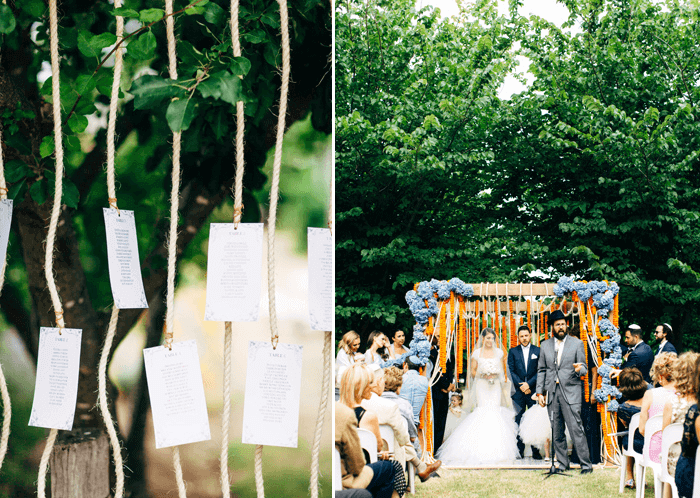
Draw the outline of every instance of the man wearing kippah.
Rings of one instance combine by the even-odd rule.
[[[547,406],[554,433],[554,446],[557,463],[554,473],[561,473],[569,468],[565,427],[568,429],[581,464],[581,474],[592,473],[592,464],[581,417],[582,397],[583,391],[581,377],[587,373],[585,346],[581,340],[576,337],[567,335],[567,326],[566,317],[560,310],[556,310],[549,315],[549,323],[552,327],[552,337],[541,344],[538,365],[536,392],[540,406]]]
[[[651,384],[650,370],[654,359],[654,355],[650,346],[643,341],[641,327],[635,324],[631,324],[627,328],[624,335],[626,343],[629,349],[624,358],[625,359],[624,368],[629,368],[634,367],[640,370],[645,380]]]
[[[655,332],[655,337],[659,343],[657,347],[655,353],[655,357],[663,353],[677,353],[675,347],[668,341],[668,337],[673,333],[672,327],[668,323],[664,323],[657,326]]]

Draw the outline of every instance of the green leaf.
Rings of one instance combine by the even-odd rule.
[[[69,207],[74,209],[78,207],[78,205],[80,198],[80,194],[78,189],[74,183],[68,178],[64,178],[63,181],[62,203]]]
[[[202,62],[207,58],[190,43],[186,41],[181,41],[178,43],[177,54],[178,56],[183,63],[191,65],[195,67],[200,66]]]
[[[139,13],[135,10],[123,7],[119,7],[110,13],[114,16],[119,16],[129,18],[139,18]]]
[[[176,82],[172,80],[153,75],[145,75],[134,81],[130,91],[135,97],[134,105],[135,109],[149,109],[158,106],[164,99],[174,97],[184,93],[184,91],[175,85]]]
[[[135,40],[129,43],[127,49],[127,54],[138,60],[147,60],[153,58],[155,54],[156,44],[156,39],[151,30],[149,30],[142,34]]]
[[[21,9],[32,17],[38,18],[42,16],[46,9],[46,4],[41,0],[23,0],[22,2],[18,2]]]
[[[204,11],[204,6],[207,5],[203,2],[201,2],[196,5],[192,7],[190,7],[185,10],[185,14],[190,15],[195,15],[202,14]]]
[[[0,4],[0,34],[8,34],[15,30],[16,25],[16,21],[13,13],[9,6],[4,4]]]
[[[88,124],[88,120],[85,116],[75,113],[68,119],[68,125],[74,133],[82,133],[86,128]]]
[[[163,18],[165,12],[161,9],[155,8],[147,9],[139,11],[139,20],[144,23],[147,24],[158,21]]]
[[[215,99],[220,99],[226,102],[233,104],[242,99],[241,90],[241,80],[227,71],[221,71],[211,75],[209,79],[201,83],[197,87],[203,97],[211,97]]]
[[[243,76],[247,75],[251,67],[251,63],[250,60],[244,57],[236,57],[230,65],[231,70],[235,76]]]
[[[40,179],[31,185],[29,189],[29,193],[31,197],[38,205],[42,205],[46,201],[48,196],[46,186],[46,182],[44,182],[44,179]]]
[[[10,183],[14,183],[24,179],[33,171],[23,161],[16,159],[8,162],[5,166],[5,180]]]
[[[247,41],[254,44],[258,44],[263,43],[267,38],[267,34],[261,29],[256,29],[251,32],[244,35],[243,38]]]
[[[279,17],[276,17],[269,13],[265,13],[261,16],[260,21],[275,29],[279,29],[280,25]]]
[[[186,99],[173,100],[168,107],[166,113],[166,117],[169,127],[173,132],[177,132],[187,130],[195,116],[195,109],[197,105],[194,99],[190,98]]]
[[[14,184],[9,188],[8,193],[8,198],[16,201],[15,205],[20,202],[26,189],[26,177],[19,182]]]
[[[97,83],[95,79],[89,74],[82,74],[76,78],[75,89],[79,94],[83,95],[95,89]]]
[[[32,152],[31,145],[28,139],[19,133],[16,133],[11,135],[4,135],[3,138],[6,145],[14,148],[22,155],[30,155]]]
[[[81,147],[80,139],[75,135],[66,135],[63,142],[64,144],[64,149],[68,151],[77,152],[81,152],[82,148]]]
[[[220,26],[224,24],[226,19],[226,13],[222,7],[215,3],[211,2],[205,6],[204,11],[204,19],[208,22],[217,26]]]
[[[55,147],[54,139],[53,135],[48,135],[43,138],[40,147],[40,154],[43,159],[54,153]]]
[[[224,138],[228,132],[228,121],[227,117],[230,113],[222,107],[217,107],[215,112],[213,114],[209,114],[208,117],[211,116],[211,119],[210,123],[215,136],[218,141]]]
[[[83,30],[78,33],[78,48],[82,54],[88,57],[99,57],[103,49],[116,43],[117,39],[115,35],[111,33],[103,33],[99,35],[94,35],[88,31]]]

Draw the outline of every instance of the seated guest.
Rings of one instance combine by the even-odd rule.
[[[346,369],[341,378],[340,391],[340,402],[353,410],[356,416],[357,424],[359,428],[365,429],[373,433],[377,441],[377,451],[382,453],[383,447],[382,440],[379,429],[379,424],[377,415],[373,412],[368,412],[360,404],[363,399],[369,399],[372,393],[371,388],[371,384],[373,380],[373,376],[368,366],[361,364],[355,364]]]
[[[381,396],[382,398],[390,400],[398,406],[401,415],[406,422],[409,436],[413,443],[417,437],[417,432],[413,417],[413,409],[410,403],[399,396],[401,389],[403,380],[402,375],[402,371],[396,367],[389,367],[384,370],[385,389]]]
[[[419,373],[420,365],[416,356],[410,356],[405,363],[407,370],[403,375],[403,382],[400,396],[408,401],[413,408],[413,414],[414,422],[418,428],[419,423],[420,412],[426,398],[429,387],[429,380]]]
[[[380,425],[388,425],[393,429],[396,442],[395,449],[395,459],[404,467],[406,461],[410,461],[416,468],[418,476],[423,482],[429,479],[431,473],[437,470],[441,464],[439,460],[427,465],[418,458],[409,436],[406,421],[402,418],[398,406],[393,402],[381,397],[385,387],[384,370],[377,368],[374,372],[374,379],[371,385],[372,395],[362,400],[361,404],[367,411],[376,413]]]
[[[393,335],[393,344],[389,346],[389,350],[390,354],[393,358],[397,358],[403,354],[407,353],[408,351],[404,346],[405,341],[406,339],[404,331],[400,330],[396,330]]]
[[[372,494],[368,491],[364,489],[345,489],[341,490],[337,490],[333,493],[335,498],[372,498]]]
[[[335,389],[336,401],[339,401],[339,385],[342,374],[346,368],[357,362],[362,355],[357,354],[361,342],[360,337],[356,332],[351,330],[344,334],[339,344],[338,350],[335,362],[335,369],[336,385]]]
[[[694,381],[696,393],[694,404],[690,406],[686,415],[684,422],[683,434],[681,442],[681,453],[676,466],[675,481],[680,498],[692,498],[694,483],[694,475],[696,463],[696,454],[700,437],[700,420],[698,406],[700,399],[700,359],[697,359],[695,365]]]
[[[630,368],[635,367],[640,371],[647,382],[651,383],[650,373],[650,369],[654,360],[654,356],[650,346],[643,341],[642,336],[642,329],[637,325],[633,324],[629,325],[624,335],[626,343],[629,349],[625,357],[624,368]]]
[[[646,423],[650,417],[663,413],[664,405],[673,397],[675,390],[675,386],[673,374],[673,367],[676,360],[676,355],[669,353],[663,353],[654,359],[650,373],[654,384],[659,384],[660,387],[647,390],[642,400],[642,406],[640,412],[640,416],[639,433],[643,436],[645,431]],[[651,440],[649,454],[653,462],[660,462],[661,440],[661,433],[654,435]],[[641,454],[643,449],[643,438],[641,446],[638,442],[636,438],[633,440],[634,450]]]
[[[664,323],[657,326],[655,330],[655,337],[659,343],[654,353],[656,357],[657,356],[662,353],[677,353],[675,347],[669,342],[669,338],[673,331],[670,325],[666,323]]]
[[[617,413],[619,423],[620,431],[625,430],[622,428],[628,428],[633,415],[640,412],[642,405],[642,400],[647,390],[648,385],[640,371],[635,368],[624,368],[619,377],[619,389],[622,393],[626,401],[619,406]],[[626,470],[625,487],[635,489],[634,474],[634,459],[628,456]],[[635,445],[641,445],[643,448],[644,441],[644,437],[636,430],[634,436]],[[621,446],[627,449],[628,445],[629,435],[624,435],[621,439]]]
[[[344,489],[365,489],[370,492],[373,498],[398,498],[404,495],[406,488],[404,474],[398,462],[383,460],[366,465],[364,455],[357,432],[357,423],[355,413],[343,403],[336,403],[335,412],[335,446],[340,454],[342,483]]]
[[[672,423],[684,423],[686,416],[691,406],[696,403],[697,389],[695,384],[696,376],[695,368],[700,354],[692,352],[687,352],[680,355],[674,365],[673,377],[674,375],[676,395],[671,400],[666,402],[663,412],[663,429]],[[668,471],[671,476],[676,476],[676,466],[681,452],[680,443],[675,443],[669,448],[668,463]]]
[[[371,332],[368,338],[367,345],[367,349],[365,352],[365,363],[370,364],[379,364],[391,358],[387,347],[389,344],[389,340],[383,332],[374,330],[376,331]]]

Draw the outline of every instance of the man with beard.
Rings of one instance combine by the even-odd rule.
[[[555,453],[558,464],[556,471],[561,472],[569,468],[565,430],[566,425],[581,463],[581,474],[592,473],[592,465],[581,418],[582,392],[582,384],[581,377],[587,373],[584,345],[580,339],[567,335],[566,317],[559,309],[550,314],[549,323],[552,327],[552,337],[541,344],[538,365],[538,374],[536,390],[540,406],[547,406],[554,433],[554,443]],[[545,403],[545,391],[549,395]]]

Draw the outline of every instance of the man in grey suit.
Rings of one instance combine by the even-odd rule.
[[[587,373],[584,345],[580,339],[567,335],[566,317],[559,309],[550,314],[549,323],[552,327],[553,337],[540,344],[540,352],[536,392],[538,397],[539,404],[544,407],[548,404],[548,412],[553,425],[555,454],[558,463],[557,472],[562,472],[569,468],[569,461],[564,423],[568,429],[581,463],[581,474],[592,473],[592,466],[581,417],[582,393],[582,382],[580,377]],[[544,392],[549,393],[546,403]]]

